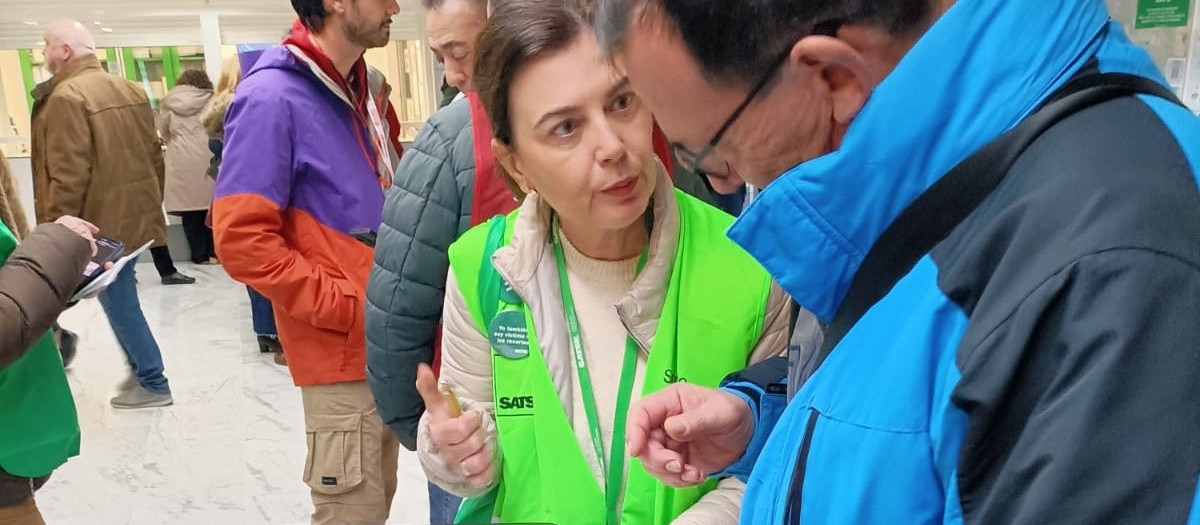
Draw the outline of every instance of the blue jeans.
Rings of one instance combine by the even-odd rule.
[[[462,499],[450,493],[433,483],[428,483],[428,488],[430,512],[430,523],[433,525],[448,525],[454,523],[454,519],[459,509]]]
[[[277,330],[271,302],[252,288],[247,286],[252,313],[252,321],[253,329],[256,335],[264,335],[275,336],[278,334]]]
[[[159,394],[170,394],[170,389],[167,380],[163,374],[164,369],[161,353],[143,313],[136,290],[135,269],[136,259],[123,268],[114,282],[104,291],[100,293],[99,300],[117,340],[141,386],[151,392]]]

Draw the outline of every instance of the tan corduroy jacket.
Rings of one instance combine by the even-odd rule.
[[[63,215],[74,215],[95,224],[103,235],[122,241],[131,250],[152,239],[159,245],[165,243],[165,219],[162,209],[164,174],[163,156],[155,128],[155,121],[146,96],[140,87],[104,71],[95,56],[85,56],[71,61],[49,81],[36,89],[32,123],[32,134],[35,207],[38,222],[50,222]]]

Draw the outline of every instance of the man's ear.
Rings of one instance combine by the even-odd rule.
[[[878,83],[873,74],[865,57],[846,41],[836,38],[818,35],[813,35],[800,40],[794,45],[788,60],[802,68],[806,68],[813,74],[819,74],[827,85],[831,96],[833,120],[839,124],[848,125],[865,104],[871,93]]]
[[[496,162],[513,180],[521,190],[527,194],[536,191],[526,176],[521,171],[518,166],[517,158],[508,145],[493,137],[491,144],[491,149]]]
[[[336,13],[340,13],[344,12],[345,8],[345,0],[324,0],[323,4],[326,14]]]

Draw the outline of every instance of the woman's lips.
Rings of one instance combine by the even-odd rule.
[[[612,197],[626,197],[633,193],[637,184],[637,178],[635,177],[623,182],[611,186],[601,191],[601,193]]]

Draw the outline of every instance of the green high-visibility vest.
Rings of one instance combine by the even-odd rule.
[[[80,435],[76,410],[60,356],[51,334],[47,333],[28,352],[0,372],[0,467],[11,474],[24,477],[38,477],[46,475],[79,453]],[[8,228],[0,223],[0,265],[4,264],[17,245],[16,239]]]
[[[465,501],[455,523],[523,522],[568,525],[605,524],[606,497],[585,459],[543,358],[530,309],[511,294],[500,294],[503,283],[491,265],[490,256],[497,247],[508,243],[518,211],[467,231],[450,249],[450,264],[476,326],[486,335],[497,311],[522,310],[528,330],[528,355],[511,359],[493,347],[493,397],[498,438],[504,458],[498,487],[486,496]],[[714,388],[728,374],[743,368],[762,333],[771,280],[762,266],[724,236],[733,217],[676,190],[680,219],[679,243],[662,311],[646,365],[643,395],[657,391],[672,382],[686,382]],[[648,474],[636,458],[628,462],[620,524],[625,525],[667,525],[716,485],[714,479],[694,488],[678,489],[663,485]]]

